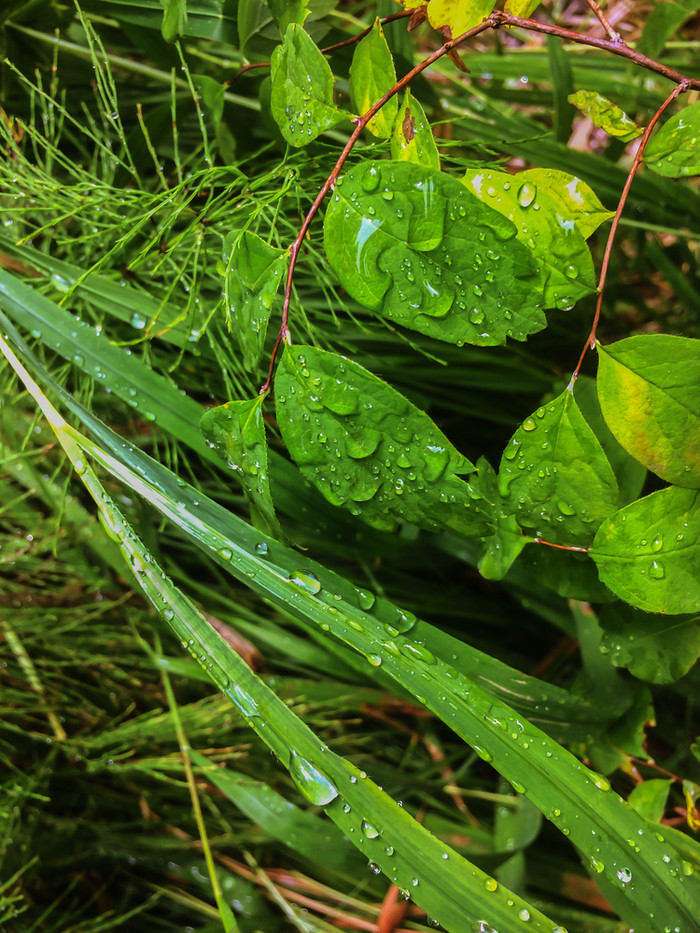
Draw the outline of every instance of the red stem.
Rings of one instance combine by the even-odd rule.
[[[586,0],[589,6],[599,21],[611,41],[615,42],[616,44],[623,43],[624,41],[611,24],[604,13],[595,0]]]
[[[642,161],[644,152],[652,131],[662,114],[673,101],[682,93],[688,89],[688,85],[684,81],[676,86],[651,119],[643,134],[625,183],[610,229],[601,267],[598,289],[598,295],[592,327],[572,376],[573,380],[577,378],[587,351],[595,346],[596,333],[600,318],[608,270],[614,241],[619,224],[633,180]]]
[[[585,547],[565,545],[556,544],[540,538],[531,539],[536,543],[558,549],[584,553],[588,553],[589,548]]]

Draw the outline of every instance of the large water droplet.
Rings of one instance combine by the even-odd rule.
[[[289,576],[289,581],[300,590],[311,595],[315,595],[319,593],[321,589],[321,584],[316,575],[311,572],[298,570],[292,572]]]
[[[624,884],[628,883],[632,877],[632,871],[628,868],[622,868],[617,871],[617,876],[620,881]]]
[[[379,170],[375,166],[371,166],[365,171],[361,182],[363,190],[367,193],[372,193],[379,187],[381,180],[381,175]]]
[[[665,569],[662,563],[657,561],[653,561],[649,569],[649,576],[654,579],[659,580],[665,578]]]
[[[373,839],[377,838],[380,834],[378,829],[372,824],[368,821],[363,819],[361,823],[361,828],[363,835],[368,838]]]
[[[327,776],[310,762],[292,750],[289,769],[294,782],[306,798],[314,805],[324,806],[332,802],[338,795],[338,791]]]
[[[524,431],[529,432],[536,430],[537,424],[532,418],[528,418],[523,422],[522,427]]]
[[[136,329],[141,330],[145,328],[147,321],[146,317],[141,314],[137,312],[134,312],[131,317],[130,322],[131,326]]]
[[[530,206],[535,200],[537,193],[537,189],[536,185],[523,184],[519,189],[517,193],[517,200],[521,207],[526,208]]]

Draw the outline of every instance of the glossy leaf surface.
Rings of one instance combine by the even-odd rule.
[[[617,482],[599,441],[580,413],[571,391],[567,388],[563,393],[537,410],[523,422],[505,448],[499,471],[500,490],[521,526],[540,537],[560,544],[589,545],[600,522],[617,508],[618,498]]]
[[[297,23],[291,23],[287,29],[282,45],[277,47],[273,53],[271,65],[271,107],[273,116],[285,140],[295,147],[301,147],[309,143],[321,133],[342,121],[346,115],[335,106],[333,99],[334,80],[329,64],[308,34]]]
[[[231,244],[227,238],[224,247],[224,257],[227,264],[225,291],[229,324],[240,346],[246,368],[254,372],[262,355],[272,304],[288,264],[288,252],[272,247],[255,234],[245,230],[240,236],[234,236]]]
[[[685,107],[667,121],[652,137],[644,152],[644,160],[655,172],[666,177],[680,177],[700,174],[700,101]]]
[[[284,35],[288,26],[293,22],[302,27],[306,19],[309,14],[308,5],[309,0],[267,0],[268,5],[279,27],[281,34]]]
[[[495,532],[484,539],[483,548],[477,563],[479,571],[484,578],[495,580],[503,578],[525,546],[532,539],[524,535],[510,509],[505,507],[498,486],[498,477],[489,462],[483,456],[477,463],[477,472],[471,480],[471,484],[492,507],[495,526]]]
[[[585,90],[580,90],[568,96],[568,101],[585,115],[590,118],[594,125],[602,129],[607,133],[626,142],[630,141],[643,133],[643,128],[634,123],[621,108],[597,92]]]
[[[642,612],[620,603],[602,608],[600,621],[604,631],[602,648],[615,666],[625,667],[635,676],[644,681],[663,684],[672,683],[688,672],[700,655],[700,616],[695,615],[667,616]]]
[[[546,326],[535,289],[538,273],[527,249],[515,239],[516,229],[512,223],[471,194],[459,181],[435,170],[403,162],[367,162],[354,166],[338,183],[325,215],[325,249],[343,287],[363,305],[402,325],[449,343],[491,345],[504,343],[508,335],[520,340]]]
[[[545,307],[568,309],[582,297],[595,290],[596,282],[592,258],[585,240],[608,215],[590,188],[581,180],[562,172],[540,169],[526,170],[515,175],[484,169],[471,169],[466,172],[463,182],[479,199],[505,216],[516,225],[518,240],[532,252],[540,272],[539,286]]]
[[[281,537],[281,530],[275,514],[270,491],[267,458],[267,447],[262,410],[264,395],[251,400],[232,401],[207,411],[202,417],[200,424],[206,439],[227,462],[242,484],[250,500],[253,511],[254,524],[259,525],[266,533]]]
[[[365,114],[396,82],[396,74],[393,58],[378,18],[371,31],[357,44],[350,69],[350,90],[357,114]],[[389,138],[398,108],[395,94],[382,107],[366,126],[367,130],[377,137]]]
[[[393,160],[411,162],[438,170],[440,166],[440,158],[435,140],[421,104],[407,88],[400,106],[398,107],[391,133],[391,156]]]
[[[669,487],[635,502],[616,513],[601,525],[589,554],[596,562],[601,579],[620,598],[645,611],[670,614],[691,613],[700,611],[700,494],[697,490]]]
[[[672,781],[668,779],[648,779],[635,786],[628,797],[629,804],[641,815],[653,822],[658,823],[662,819]]]
[[[353,361],[309,346],[287,346],[275,378],[277,420],[285,443],[304,476],[314,483],[331,503],[348,508],[376,528],[392,532],[404,521],[429,529],[449,529],[466,535],[485,534],[490,528],[486,513],[477,501],[478,495],[459,475],[474,472],[475,466],[457,451],[426,414],[420,411],[389,385]]]
[[[598,393],[603,414],[612,432],[623,447],[642,464],[670,483],[695,488],[700,486],[700,341],[669,335],[652,334],[628,338],[606,347],[599,347]]]

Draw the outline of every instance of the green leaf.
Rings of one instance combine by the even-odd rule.
[[[344,288],[365,306],[406,327],[450,343],[492,345],[504,343],[508,335],[521,340],[547,325],[534,288],[537,272],[527,249],[515,240],[516,229],[507,219],[469,193],[459,181],[432,169],[405,162],[366,162],[356,165],[339,180],[326,213],[324,232],[326,253]]]
[[[497,475],[488,461],[481,456],[477,464],[477,472],[471,480],[472,487],[492,506],[496,532],[484,538],[483,549],[477,561],[478,570],[484,578],[494,580],[502,579],[506,574],[526,544],[532,540],[523,534],[511,511],[505,508],[499,491]]]
[[[328,62],[308,34],[295,22],[288,26],[282,45],[275,48],[271,63],[271,107],[273,116],[285,140],[295,147],[301,147],[309,143],[320,134],[344,120],[347,116],[335,106],[333,99],[334,79]]]
[[[541,0],[506,0],[505,11],[515,16],[523,18],[528,18],[540,4]]]
[[[624,142],[628,142],[642,134],[644,129],[632,121],[624,111],[611,101],[595,91],[580,90],[568,96],[569,102],[591,119],[594,125],[602,129],[610,135],[620,139]]]
[[[602,411],[608,425],[620,444],[641,463],[668,482],[694,488],[700,486],[700,341],[677,336],[653,334],[631,337],[605,347],[599,346],[598,393]]]
[[[427,416],[387,384],[355,362],[332,353],[305,346],[287,346],[275,378],[277,420],[286,446],[306,478],[313,482],[331,503],[347,508],[375,528],[394,532],[401,522],[410,522],[427,529],[449,529],[464,535],[488,534],[489,523],[476,492],[457,475],[475,471],[474,464],[460,454]]]
[[[392,55],[383,32],[379,19],[377,18],[370,32],[357,44],[350,68],[350,89],[356,112],[363,115],[396,84],[396,73]],[[389,99],[369,122],[366,127],[374,136],[389,139],[398,108],[396,95]]]
[[[617,595],[634,606],[649,612],[673,614],[698,612],[700,608],[700,494],[697,490],[669,487],[635,502],[614,514],[599,527],[590,555],[596,562],[601,580]]]
[[[657,0],[653,8],[645,18],[642,34],[636,46],[636,50],[652,58],[658,58],[666,42],[670,37],[700,6],[700,0]]]
[[[667,121],[652,137],[644,152],[644,160],[657,174],[674,178],[700,174],[700,101],[687,106]]]
[[[531,578],[564,598],[601,603],[609,602],[614,598],[599,579],[596,567],[587,555],[581,553],[541,546],[527,548],[518,562],[518,568],[529,574]]]
[[[664,813],[669,791],[672,783],[672,779],[648,779],[635,786],[628,796],[628,803],[642,816],[654,823],[659,823]]]
[[[289,252],[266,244],[259,236],[246,230],[241,235],[229,234],[224,243],[224,259],[227,265],[225,284],[228,323],[242,351],[244,366],[251,371],[255,371],[262,355],[272,304],[277,293],[281,279],[288,266]]]
[[[163,8],[163,15],[161,25],[161,32],[166,42],[173,42],[178,38],[184,35],[186,30],[188,17],[186,0],[161,0],[161,4]]]
[[[200,426],[208,442],[225,459],[240,481],[250,499],[254,524],[266,533],[279,538],[284,537],[275,513],[269,486],[266,437],[262,411],[265,396],[259,396],[252,400],[232,401],[205,412],[201,419]]]
[[[700,655],[700,616],[694,615],[671,616],[641,612],[623,604],[619,603],[602,608],[599,621],[604,630],[603,649],[616,666],[625,667],[636,677],[647,682],[665,684],[674,682],[685,675],[694,665]]]
[[[562,172],[540,169],[526,170],[515,175],[484,169],[469,169],[462,181],[479,199],[501,213],[516,225],[518,240],[532,252],[540,273],[539,289],[542,293],[544,306],[568,310],[582,297],[596,290],[596,279],[592,258],[585,239],[607,215],[590,188],[581,180]]]
[[[540,408],[523,422],[505,448],[499,472],[500,491],[522,527],[540,537],[559,543],[573,545],[586,545],[590,543],[600,522],[617,508],[618,500],[617,482],[599,441],[580,413],[571,389],[567,388],[564,392]]]
[[[281,35],[285,34],[288,26],[293,23],[303,26],[306,19],[309,14],[308,5],[309,0],[267,0],[268,5],[279,27]]]
[[[440,166],[440,158],[435,140],[421,104],[407,89],[396,115],[391,132],[391,158],[396,161],[407,161],[438,170]]]

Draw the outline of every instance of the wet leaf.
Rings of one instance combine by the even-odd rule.
[[[688,672],[700,655],[700,615],[687,615],[671,616],[642,612],[620,603],[606,607],[601,611],[600,620],[604,633],[602,650],[606,652],[614,665],[629,669],[634,676],[651,683],[673,683]]]
[[[585,240],[608,215],[589,187],[579,179],[562,172],[540,169],[526,170],[515,175],[483,169],[471,169],[466,172],[463,182],[479,199],[511,220],[517,228],[517,239],[534,255],[540,274],[539,289],[542,293],[544,306],[569,310],[578,299],[596,290],[596,279],[592,258]]]
[[[481,457],[477,464],[477,471],[470,481],[472,486],[492,507],[495,532],[484,539],[483,548],[477,563],[479,571],[484,578],[495,580],[503,578],[525,546],[532,539],[523,534],[511,511],[505,508],[498,486],[498,478],[493,468],[485,458]]]
[[[585,115],[590,118],[594,125],[602,129],[610,135],[620,139],[624,142],[628,142],[642,134],[644,129],[630,119],[624,111],[611,101],[597,92],[585,90],[580,90],[568,96],[568,101]]]
[[[306,19],[309,14],[308,5],[309,0],[266,0],[273,16],[279,27],[281,35],[285,35],[288,26],[293,23],[303,26]]]
[[[601,580],[620,598],[645,611],[670,614],[693,613],[700,611],[700,494],[697,490],[669,487],[635,502],[614,514],[599,527],[590,555],[596,562]]]
[[[264,395],[251,400],[232,401],[205,412],[201,419],[200,426],[207,441],[227,462],[243,486],[250,501],[253,522],[261,531],[283,539],[283,534],[275,513],[269,486],[266,437],[262,411]]]
[[[617,508],[618,500],[617,482],[599,441],[580,413],[571,391],[567,388],[563,393],[540,408],[523,422],[505,448],[499,472],[499,483],[502,494],[522,527],[538,536],[556,543],[584,546],[590,544],[600,522]]]
[[[244,365],[248,370],[255,371],[262,355],[272,304],[278,290],[281,279],[288,266],[288,251],[272,247],[255,234],[245,230],[241,235],[230,234],[224,244],[224,258],[227,268],[225,284],[228,323],[242,351]]]
[[[689,338],[654,334],[631,337],[605,347],[599,347],[598,393],[603,414],[611,430],[621,445],[642,464],[670,483],[695,488],[700,486],[700,342]]]
[[[440,158],[435,140],[421,104],[407,89],[396,115],[391,133],[391,158],[397,161],[408,161],[439,170],[440,166]]]
[[[478,494],[458,475],[474,472],[474,465],[460,454],[427,416],[386,383],[355,362],[335,354],[306,346],[287,346],[278,368],[275,381],[277,420],[286,446],[305,477],[315,484],[331,503],[348,509],[374,527],[394,532],[401,522],[410,522],[430,530],[447,529],[466,535],[484,535],[490,530],[487,514],[478,501]]]
[[[644,152],[644,160],[656,173],[666,177],[682,177],[700,173],[700,101],[687,106],[667,121],[652,137]]]
[[[333,99],[334,79],[328,62],[308,34],[295,22],[288,26],[282,45],[275,48],[271,63],[271,111],[285,140],[295,147],[301,147],[309,143],[321,133],[344,120],[346,115],[335,106]]]
[[[350,89],[356,112],[364,115],[396,82],[396,73],[392,56],[378,17],[372,29],[358,44],[355,50],[350,68]],[[366,127],[369,132],[378,137],[389,138],[398,108],[396,95],[386,102],[376,115],[370,120]]]
[[[527,249],[515,240],[516,228],[496,211],[482,203],[457,180],[435,170],[404,162],[367,162],[354,166],[338,183],[325,217],[325,243],[327,255],[344,288],[363,305],[402,325],[449,343],[489,345],[503,344],[509,335],[521,341],[547,324],[534,288],[538,274]]]

